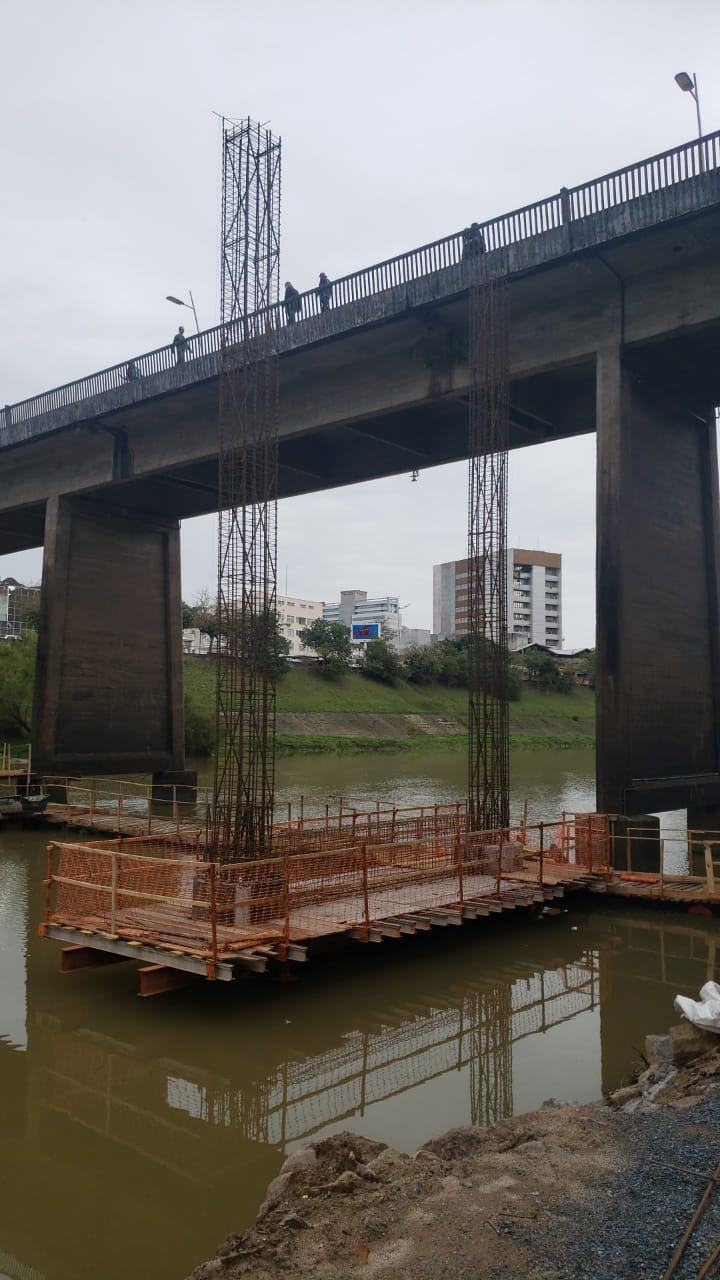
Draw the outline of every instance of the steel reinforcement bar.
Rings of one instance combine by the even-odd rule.
[[[646,196],[669,191],[696,178],[704,181],[696,193],[689,191],[686,213],[707,204],[707,179],[712,177],[716,188],[720,174],[720,130],[572,188],[563,188],[557,194],[479,224],[488,254],[565,227],[570,230],[566,250],[588,247],[597,240],[597,231],[585,221]],[[463,245],[462,231],[333,281],[332,307],[336,309],[461,264]],[[0,444],[3,430],[127,385],[129,365],[133,365],[133,379],[139,386],[144,378],[173,369],[175,359],[173,348],[166,345],[13,405],[6,405],[0,421]],[[217,326],[192,336],[188,366],[205,357],[217,357],[223,346],[223,326]],[[320,302],[316,288],[301,294],[302,308],[297,319],[320,315]],[[273,325],[278,331],[286,319],[280,302]],[[608,225],[608,235],[619,234]],[[252,317],[246,317],[246,324],[252,326]]]

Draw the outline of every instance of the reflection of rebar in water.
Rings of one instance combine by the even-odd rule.
[[[237,1161],[237,1139],[283,1150],[288,1143],[306,1140],[340,1121],[363,1115],[367,1109],[434,1079],[460,1071],[466,1072],[470,1087],[468,1110],[471,1123],[487,1125],[512,1113],[512,1044],[594,1007],[597,956],[587,952],[565,969],[538,972],[529,966],[527,978],[466,985],[458,1000],[438,1008],[430,999],[424,1012],[414,1004],[399,1024],[395,1006],[384,1023],[382,1009],[377,1012],[379,1027],[350,1030],[334,1048],[304,1058],[288,1057],[266,1072],[241,1084],[170,1058],[145,1061],[129,1046],[120,1046],[88,1031],[64,1031],[54,1018],[40,1017],[34,1032],[35,1051],[43,1040],[42,1107],[63,1114],[104,1137],[196,1182],[218,1176]],[[197,1122],[228,1136],[228,1147],[199,1145]]]
[[[474,1018],[474,1042],[470,1062],[471,1124],[484,1126],[511,1115],[513,1107],[512,1080],[512,1041],[511,1037],[512,987],[508,982],[476,994],[477,1007]]]

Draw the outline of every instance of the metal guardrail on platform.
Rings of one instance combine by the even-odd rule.
[[[613,210],[636,199],[675,188],[694,179],[703,178],[720,171],[720,135],[718,131],[556,194],[479,224],[488,254],[572,224],[571,248],[584,248],[598,239],[596,231],[589,241],[583,230],[583,220]],[[459,265],[463,258],[463,235],[456,233],[333,281],[332,306],[334,310]],[[5,408],[0,427],[12,427],[127,385],[129,380],[137,382],[175,367],[174,348],[166,345]],[[190,338],[191,355],[183,369],[207,357],[216,357],[225,343],[231,345],[240,339],[240,321],[232,327],[216,326]],[[302,293],[299,320],[320,315],[320,303],[316,288]],[[273,307],[273,326],[278,330],[287,324],[282,302]],[[254,314],[245,319],[251,335],[268,322]],[[699,208],[707,202],[701,189],[696,203]]]
[[[372,811],[354,816],[350,825],[288,824],[275,828],[272,857],[230,864],[213,860],[200,838],[151,836],[83,843],[49,844],[44,932],[57,927],[103,938],[104,943],[152,946],[206,965],[207,976],[214,979],[222,962],[267,943],[289,951],[304,941],[348,932],[364,941],[373,941],[376,923],[382,936],[398,936],[420,925],[459,923],[478,914],[478,900],[521,895],[511,904],[541,900],[549,869],[572,866],[575,873],[590,875],[608,866],[608,821],[605,815],[564,815],[561,822],[494,831],[467,831],[466,813],[452,804],[387,816]],[[511,881],[517,870],[523,873],[523,883]]]

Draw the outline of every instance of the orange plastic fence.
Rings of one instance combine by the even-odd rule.
[[[366,931],[375,922],[517,891],[519,883],[541,884],[551,868],[572,866],[598,870],[608,862],[608,824],[603,815],[565,815],[561,822],[487,832],[467,832],[464,806],[439,806],[433,809],[334,815],[332,819],[280,824],[274,830],[273,857],[234,864],[215,862],[195,839],[144,836],[79,844],[53,842],[48,849],[46,924],[58,924],[193,955],[214,962],[263,943],[284,946],[358,927]]]

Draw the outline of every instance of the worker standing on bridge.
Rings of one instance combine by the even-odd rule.
[[[473,222],[470,227],[463,230],[462,235],[463,244],[462,255],[463,260],[480,256],[486,252],[486,247],[483,235],[478,222]]]
[[[302,302],[300,293],[288,280],[285,284],[284,303],[286,318],[288,323],[294,323],[297,317],[301,313],[302,307]]]
[[[174,338],[172,345],[175,351],[176,363],[179,366],[184,364],[187,350],[189,346],[189,343],[185,336],[184,327],[180,326],[177,333]]]
[[[320,303],[320,311],[324,312],[329,309],[331,300],[333,285],[324,272],[320,272],[319,278],[319,282],[317,290]]]

